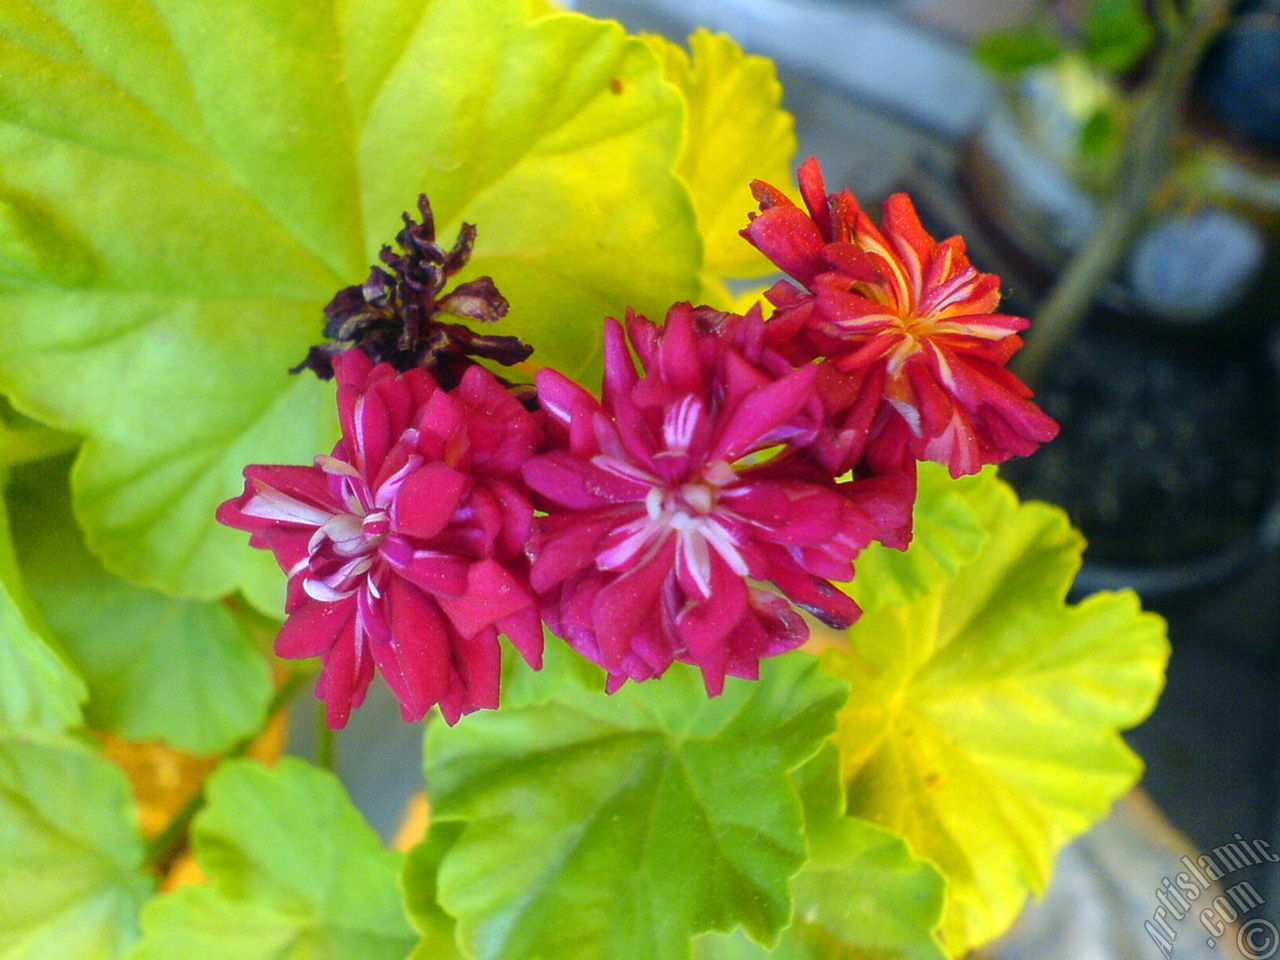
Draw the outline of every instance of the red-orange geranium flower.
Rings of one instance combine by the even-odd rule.
[[[767,293],[777,310],[771,321],[776,343],[790,343],[793,359],[827,358],[819,385],[831,420],[815,451],[825,467],[838,472],[869,463],[874,470],[899,468],[908,457],[945,463],[954,477],[975,472],[983,465],[1026,454],[1057,434],[1057,425],[1028,400],[1032,392],[1004,367],[1023,342],[1017,334],[1029,325],[1026,319],[995,312],[1000,298],[998,276],[978,272],[969,262],[960,236],[937,242],[924,229],[908,196],[897,193],[886,202],[881,227],[877,228],[848,191],[827,195],[817,162],[811,157],[798,171],[807,214],[776,189],[757,180],[752,187],[762,209],[742,234],[802,286],[782,281]]]

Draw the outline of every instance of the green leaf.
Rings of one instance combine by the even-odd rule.
[[[688,112],[685,144],[677,169],[691,191],[705,245],[704,270],[708,283],[725,277],[752,278],[772,273],[775,269],[763,255],[738,234],[757,207],[750,190],[751,180],[760,179],[783,188],[792,182],[791,164],[796,148],[793,118],[781,106],[782,92],[773,62],[765,57],[746,55],[729,36],[698,29],[689,38],[690,54],[676,44],[656,35],[645,38],[663,62],[665,77],[684,95]]]
[[[947,878],[949,893],[942,938],[954,956],[999,934],[1012,922],[1029,894],[1045,889],[1056,851],[1098,819],[1139,776],[1142,764],[1117,735],[1149,714],[1161,687],[1168,648],[1162,619],[1142,612],[1132,593],[1098,594],[1072,607],[1064,599],[1079,562],[1083,542],[1060,510],[1036,503],[1018,504],[1011,491],[1006,488],[978,511],[989,537],[980,554],[950,579],[907,607],[883,607],[864,616],[850,631],[851,650],[829,650],[822,659],[824,669],[851,682],[852,690],[838,733],[851,812],[904,835],[917,854],[936,864]]]
[[[628,305],[659,316],[670,302],[696,294],[702,254],[688,190],[673,172],[682,140],[683,106],[649,48],[614,25],[567,14],[532,18],[526,0],[232,0],[214,5],[173,0],[68,0],[53,6],[15,0],[0,10],[0,306],[0,385],[27,416],[86,437],[73,477],[76,509],[92,548],[114,572],[165,591],[208,600],[241,588],[263,610],[279,610],[283,581],[267,554],[246,549],[243,535],[213,523],[216,504],[238,492],[244,463],[307,462],[336,439],[331,386],[286,373],[320,337],[321,309],[339,288],[361,281],[421,190],[429,192],[446,243],[463,220],[478,224],[479,240],[468,276],[490,273],[513,306],[502,328],[535,344],[538,360],[579,376],[597,371],[601,320]]]
[[[803,942],[815,958],[830,956],[829,948],[837,945],[840,957],[898,957],[904,960],[945,960],[946,955],[933,933],[942,922],[944,879],[935,867],[913,855],[904,838],[861,819],[846,816],[838,749],[829,744],[793,775],[805,806],[806,830],[810,845],[810,860],[795,882],[797,921],[785,936]]]
[[[159,739],[186,751],[205,754],[220,752],[260,728],[272,690],[269,665],[228,610],[218,603],[179,600],[133,585],[109,573],[87,551],[69,510],[64,461],[51,461],[19,470],[10,495],[16,528],[16,545],[30,592],[50,630],[87,682],[90,698],[85,717],[90,726],[135,741]]]
[[[74,451],[79,443],[79,437],[46,427],[16,412],[4,397],[0,394],[0,468],[7,467],[57,456]]]
[[[902,605],[922,596],[934,586],[956,573],[960,566],[975,556],[987,537],[977,513],[978,506],[1000,487],[993,468],[974,475],[953,480],[944,466],[923,461],[918,468],[918,491],[913,510],[913,538],[909,549],[901,551],[873,543],[859,554],[856,564],[857,576],[844,590],[867,612],[883,605]]]
[[[1050,62],[1058,57],[1063,49],[1063,42],[1058,32],[1050,27],[1038,26],[1025,28],[993,31],[979,38],[974,47],[974,55],[981,66],[998,75],[1012,75]]]
[[[845,689],[820,673],[811,657],[798,653],[764,663],[760,682],[730,681],[722,697],[707,699],[697,670],[677,664],[659,681],[626,687],[608,698],[598,671],[592,690],[575,681],[561,644],[550,647],[547,667],[563,678],[551,699],[524,696],[524,704],[467,718],[454,729],[434,725],[427,737],[426,777],[434,819],[467,821],[465,828],[442,859],[437,892],[440,906],[458,920],[458,937],[465,953],[475,957],[546,957],[662,960],[687,956],[692,934],[742,925],[756,941],[772,940],[790,919],[789,880],[806,859],[801,806],[786,773],[812,755],[829,734]]]
[[[47,627],[29,596],[14,554],[8,508],[0,497],[0,731],[34,731],[59,732],[81,725],[81,705],[88,695],[84,682],[75,673],[62,655],[49,641]],[[8,472],[0,466],[0,491],[6,485]]]
[[[437,877],[441,861],[461,834],[466,824],[459,821],[432,821],[423,841],[410,850],[406,858],[401,877],[401,884],[410,921],[421,938],[409,960],[451,960],[462,957],[455,940],[456,922],[439,905],[437,891]]]
[[[794,881],[795,918],[774,950],[765,950],[737,932],[729,936],[709,935],[696,942],[694,955],[700,960],[855,960],[946,960],[947,956],[932,932],[939,924],[943,906],[944,880],[935,868],[913,856],[903,839],[866,821],[845,816],[837,750],[829,744],[793,775],[804,803],[810,860]]]
[[[144,852],[128,784],[121,770],[83,745],[67,740],[9,734],[0,736],[0,876],[0,959],[56,958],[60,960],[116,960],[137,937],[139,905],[151,894],[154,884],[141,870]]]
[[[334,776],[287,757],[273,770],[243,759],[226,763],[207,781],[207,806],[195,819],[193,837],[196,860],[211,882],[207,887],[186,887],[150,902],[142,913],[143,936],[129,960],[265,960],[285,957],[315,960],[403,960],[413,945],[413,936],[402,910],[396,880],[402,857],[383,848],[377,836],[352,805]]]
[[[1124,73],[1135,67],[1150,50],[1156,39],[1156,29],[1146,11],[1142,0],[1092,0],[1085,12],[1083,27],[1083,48],[1088,59],[1094,64],[1117,73]]]

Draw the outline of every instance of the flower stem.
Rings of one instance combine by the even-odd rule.
[[[335,771],[335,754],[336,732],[326,724],[326,705],[318,700],[318,718],[316,730],[315,762],[317,766],[329,771]]]
[[[1171,43],[1180,33],[1183,22],[1183,14],[1178,5],[1177,0],[1155,0],[1154,5],[1155,20],[1163,41]]]
[[[192,820],[204,804],[204,786],[203,784],[156,837],[148,844],[145,861],[148,867],[160,876],[164,876],[185,849],[188,831]],[[268,721],[287,705],[309,675],[302,672],[291,672],[278,687],[268,705],[266,716]],[[242,756],[252,745],[257,737],[256,733],[240,740],[222,756],[222,761]]]
[[[1010,366],[1026,381],[1035,387],[1045,367],[1082,323],[1101,283],[1114,272],[1148,208],[1151,199],[1166,178],[1170,167],[1170,147],[1183,103],[1198,66],[1209,45],[1226,24],[1236,0],[1201,0],[1187,15],[1184,28],[1161,48],[1148,79],[1133,96],[1139,105],[1125,141],[1117,187],[1104,206],[1094,230],[1062,272],[1035,315],[1033,326],[1034,334]]]

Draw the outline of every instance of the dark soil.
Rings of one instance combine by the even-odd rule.
[[[1110,563],[1167,563],[1202,558],[1252,539],[1275,488],[1278,437],[1274,377],[1261,347],[1222,350],[1205,338],[1179,340],[1103,327],[1097,321],[1056,358],[1036,399],[1061,425],[1061,435],[1028,459],[1005,464],[1000,471],[1023,495],[1064,506],[1089,540],[1087,558]]]

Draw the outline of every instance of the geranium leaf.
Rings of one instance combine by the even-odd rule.
[[[698,29],[689,38],[689,51],[659,36],[645,37],[663,62],[665,77],[683,93],[688,109],[686,141],[677,170],[690,188],[705,244],[704,271],[712,287],[719,278],[753,278],[771,273],[775,269],[763,255],[738,234],[758,206],[749,189],[753,178],[772,183],[789,183],[796,144],[793,119],[781,106],[782,92],[773,62],[765,57],[746,55],[730,37]]]
[[[604,695],[602,674],[590,690],[567,676],[555,698],[467,718],[452,730],[437,724],[428,734],[426,772],[433,818],[466,821],[465,829],[442,858],[437,890],[440,906],[458,920],[458,938],[466,954],[477,957],[640,958],[655,960],[687,956],[692,934],[741,925],[756,940],[769,941],[788,923],[791,905],[787,882],[806,858],[801,806],[787,773],[814,753],[832,728],[832,714],[844,697],[843,685],[821,675],[808,655],[795,654],[764,663],[760,682],[730,681],[723,696],[707,700],[698,671],[677,664],[658,682],[627,686],[610,698]],[[545,669],[555,670],[562,655],[556,651]]]
[[[795,918],[772,951],[753,943],[739,932],[726,936],[715,934],[698,939],[694,949],[697,960],[831,960],[878,960],[889,957],[899,960],[947,960],[934,934],[942,913],[944,880],[934,867],[912,855],[903,838],[863,820],[845,816],[838,751],[829,743],[811,760],[792,774],[804,803],[810,859],[794,880]]]
[[[432,821],[424,840],[411,849],[406,858],[401,878],[409,919],[421,938],[410,960],[453,960],[462,956],[455,942],[456,922],[439,905],[437,891],[437,878],[441,860],[452,847],[466,825],[460,821]]]
[[[151,894],[154,884],[141,870],[144,852],[128,783],[120,769],[77,742],[34,735],[0,734],[0,885],[0,957],[8,959],[47,957],[62,960],[117,960],[137,937],[139,905]]]
[[[792,943],[816,960],[834,955],[851,958],[894,956],[903,960],[947,960],[934,932],[942,921],[944,879],[935,867],[913,855],[904,839],[865,820],[846,816],[838,750],[828,743],[819,754],[793,774],[804,804],[811,859],[795,880],[796,922],[784,933],[784,942]]]
[[[998,493],[999,483],[992,469],[957,479],[951,478],[946,468],[938,464],[923,462],[918,465],[918,492],[913,511],[913,540],[911,549],[902,552],[874,542],[859,554],[856,564],[857,575],[846,589],[865,612],[884,605],[902,605],[922,596],[934,586],[956,573],[962,564],[975,556],[987,537],[977,512],[979,505]]]
[[[134,741],[161,740],[182,750],[204,754],[222,751],[260,728],[272,690],[269,665],[228,610],[218,603],[176,599],[132,584],[104,570],[98,560],[88,553],[71,515],[63,461],[50,461],[18,470],[10,495],[15,521],[17,550],[31,595],[57,641],[88,684],[90,698],[85,717],[90,726]]]
[[[79,443],[79,437],[46,427],[17,413],[4,397],[0,395],[0,468],[46,459],[74,451]]]
[[[332,775],[287,757],[271,770],[249,761],[228,761],[206,784],[207,807],[195,819],[193,837],[196,860],[211,882],[208,887],[184,888],[155,900],[143,910],[143,936],[129,960],[265,960],[283,957],[306,957],[312,960],[403,960],[413,945],[413,934],[403,914],[396,882],[402,857],[385,849]]]
[[[84,683],[61,654],[49,641],[45,625],[27,591],[14,554],[7,503],[0,497],[0,731],[63,731],[81,724],[81,705],[89,694]],[[8,471],[0,465],[0,491],[6,484]]]
[[[1147,716],[1161,687],[1168,646],[1161,618],[1142,612],[1132,593],[1098,594],[1073,607],[1064,601],[1084,544],[1060,510],[1036,503],[1020,504],[1005,486],[978,513],[989,535],[980,553],[954,576],[908,606],[881,608],[865,615],[850,631],[851,650],[832,649],[823,654],[822,667],[853,686],[836,740],[841,749],[851,812],[904,835],[918,854],[936,864],[948,879],[948,900],[942,936],[954,956],[999,934],[1012,922],[1029,893],[1044,890],[1057,849],[1092,824],[1138,778],[1142,765],[1117,734]]]
[[[525,0],[316,0],[233,0],[213,6],[170,0],[70,0],[50,8],[19,1],[0,10],[0,69],[7,79],[0,117],[0,383],[23,413],[86,438],[74,474],[76,511],[105,565],[140,584],[206,600],[243,588],[255,605],[278,611],[281,579],[270,560],[212,521],[215,505],[238,490],[240,468],[248,462],[307,462],[335,440],[331,386],[286,373],[320,337],[321,309],[339,288],[360,282],[421,191],[428,191],[446,244],[463,220],[479,225],[479,241],[467,275],[491,274],[513,305],[499,332],[521,335],[538,349],[536,359],[578,375],[596,369],[601,319],[630,305],[654,313],[696,292],[701,249],[689,193],[673,172],[682,135],[683,105],[648,48],[615,25],[568,14],[532,18]]]

